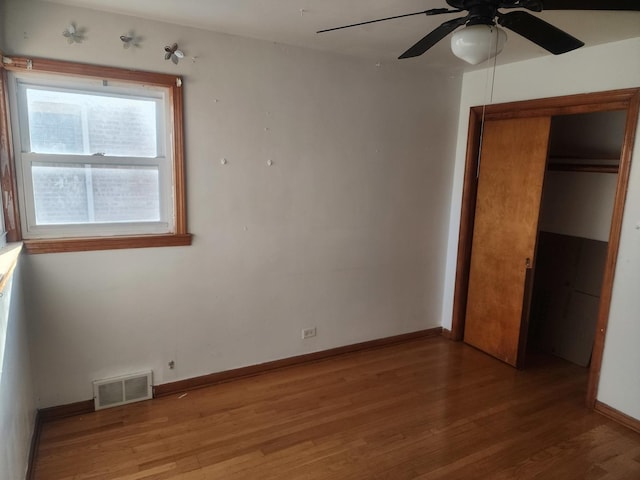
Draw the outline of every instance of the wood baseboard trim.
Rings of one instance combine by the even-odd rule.
[[[442,336],[447,339],[452,340],[453,340],[453,335],[451,331],[451,330],[443,328],[442,331]]]
[[[32,435],[28,459],[27,470],[25,478],[27,480],[33,480],[35,477],[35,464],[39,447],[42,424],[42,419],[40,411],[36,411],[36,413],[34,425],[34,429]]]
[[[257,375],[272,370],[321,360],[338,355],[372,349],[415,340],[442,335],[442,327],[433,328],[344,346],[250,366],[225,371],[154,386],[154,398],[166,396],[237,379]],[[36,424],[37,436],[34,430],[34,442],[39,440],[39,432],[42,424],[48,422],[72,416],[87,414],[95,411],[94,401],[92,399],[64,405],[45,408],[37,410]]]
[[[253,376],[273,370],[321,360],[339,355],[377,348],[424,338],[442,335],[442,327],[428,329],[349,345],[263,363],[205,375],[154,386],[153,393],[154,398],[163,397],[238,379]]]
[[[94,400],[87,400],[85,401],[77,402],[70,404],[39,409],[36,412],[34,427],[30,447],[26,475],[25,480],[33,480],[35,477],[35,465],[39,448],[42,426],[45,422],[49,422],[65,418],[72,416],[85,414],[95,412]]]
[[[94,401],[93,399],[87,400],[64,405],[45,408],[37,411],[40,419],[40,423],[48,422],[72,416],[91,413],[95,411]]]
[[[634,432],[640,433],[640,420],[636,419],[625,414],[601,402],[596,401],[595,406],[595,410],[601,414],[630,429],[636,431]]]

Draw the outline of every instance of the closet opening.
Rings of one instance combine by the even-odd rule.
[[[597,326],[604,272],[608,251],[621,151],[624,140],[627,111],[620,110],[552,116],[549,143],[549,150],[539,217],[536,259],[529,319],[526,364],[542,354],[551,354],[586,368],[590,366]]]
[[[516,367],[526,367],[532,352],[543,352],[544,357],[576,354],[588,368],[586,406],[598,409],[596,400],[608,323],[636,130],[640,109],[640,89],[636,88],[471,107],[465,165],[451,331],[444,332],[450,339],[465,342]],[[486,286],[489,277],[477,274],[479,265],[492,267],[494,272],[517,272],[519,283],[511,282],[513,295],[496,285],[484,288],[490,292],[479,298],[471,287]],[[556,274],[545,272],[545,268],[561,268],[561,262],[566,264],[562,295],[539,293],[544,289],[553,291],[553,285],[544,285],[545,276],[559,283]],[[507,315],[467,315],[479,306],[512,308]],[[478,250],[473,241],[488,238],[476,232],[502,233],[497,244],[484,242]],[[599,265],[603,250],[607,253],[601,275],[589,265]],[[480,263],[485,252],[500,254],[495,261]],[[526,218],[518,213],[521,203],[531,206]],[[493,341],[497,348],[481,346],[478,338]],[[597,304],[596,324],[593,329],[586,327],[592,319]],[[535,163],[535,172],[527,177],[521,174],[523,168],[530,170]],[[487,212],[495,214],[489,220],[499,220],[496,226],[487,222]],[[551,323],[556,312],[566,323]],[[500,350],[506,344],[510,350],[508,357]],[[516,248],[524,242],[526,250],[516,252]],[[561,211],[570,206],[580,206],[577,210]],[[507,201],[510,208],[495,209]],[[587,338],[574,343],[578,335],[583,335]],[[493,198],[506,191],[507,198]],[[517,252],[510,259],[503,253]],[[585,266],[580,257],[588,259]]]

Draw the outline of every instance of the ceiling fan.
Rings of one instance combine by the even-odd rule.
[[[321,33],[416,15],[425,15],[429,16],[453,13],[468,12],[466,16],[459,17],[445,22],[429,33],[401,55],[398,59],[402,59],[420,56],[449,34],[464,25],[464,29],[460,30],[453,35],[451,43],[453,53],[469,63],[476,64],[496,56],[502,49],[506,40],[506,33],[499,26],[506,28],[524,37],[550,52],[557,55],[571,51],[585,45],[580,40],[526,11],[540,12],[544,10],[611,10],[640,11],[640,1],[634,0],[456,0],[445,0],[450,8],[437,8],[326,29],[316,32]],[[503,13],[499,9],[525,9]]]

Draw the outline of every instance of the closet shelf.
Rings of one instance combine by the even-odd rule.
[[[618,173],[619,165],[619,158],[611,157],[608,158],[600,156],[596,157],[582,156],[550,156],[547,165],[547,170],[552,171],[566,171],[581,172],[604,173]]]

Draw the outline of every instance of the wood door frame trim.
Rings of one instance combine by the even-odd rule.
[[[591,113],[602,111],[623,110],[627,111],[627,117],[621,154],[607,256],[603,281],[596,333],[587,389],[586,403],[589,408],[595,407],[612,293],[615,270],[619,248],[624,208],[628,187],[633,149],[640,110],[640,88],[627,89],[530,100],[483,106],[470,107],[470,113],[462,199],[451,333],[450,338],[459,342],[463,339],[466,309],[477,187],[477,171],[483,120],[492,120]]]

